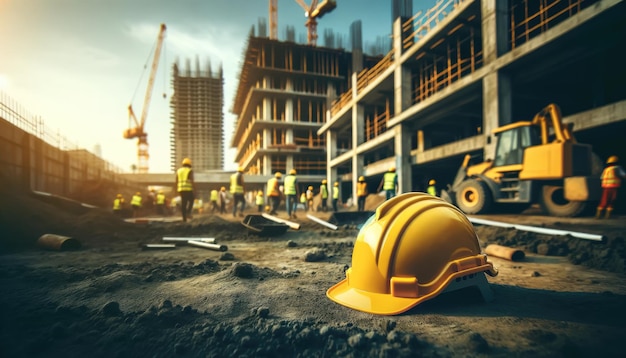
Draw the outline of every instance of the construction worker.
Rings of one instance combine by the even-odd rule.
[[[314,211],[313,203],[314,195],[314,190],[313,186],[309,186],[306,192],[307,209],[305,210],[310,211],[308,210]]]
[[[165,215],[165,212],[166,198],[164,194],[163,190],[159,190],[155,198],[156,210],[157,214],[160,215]]]
[[[387,200],[395,196],[397,191],[398,181],[396,171],[396,169],[393,165],[384,175],[379,186],[377,191],[380,193],[381,189],[386,191],[386,198]]]
[[[124,199],[122,195],[121,194],[117,194],[116,199],[114,199],[113,204],[113,213],[118,216],[122,216],[122,211],[124,203]]]
[[[281,194],[280,189],[280,179],[282,178],[282,174],[280,172],[276,172],[274,177],[268,180],[267,185],[267,195],[271,205],[270,215],[277,215],[277,210],[280,203]]]
[[[300,204],[302,204],[303,210],[306,211],[307,211],[307,198],[305,193],[303,191],[300,196]]]
[[[339,192],[339,182],[335,182],[333,187],[332,200],[333,210],[334,212],[338,212],[338,208]]]
[[[142,205],[142,199],[141,194],[140,192],[136,192],[131,199],[131,204],[130,202],[133,212],[133,216],[134,218],[139,216],[139,211]]]
[[[367,184],[363,175],[358,178],[357,187],[356,193],[357,192],[358,211],[364,211],[366,198],[368,194]]]
[[[263,212],[264,202],[264,198],[262,189],[257,192],[256,200],[256,204],[258,208],[258,212],[261,213]]]
[[[428,182],[427,193],[434,196],[437,196],[436,183],[437,182],[433,179],[432,179]]]
[[[194,180],[191,162],[190,158],[184,158],[182,162],[182,167],[177,170],[176,177],[176,187],[181,199],[181,205],[182,221],[186,222],[188,218],[192,220],[192,214],[194,199]]]
[[[297,191],[297,183],[296,170],[292,168],[289,173],[284,180],[284,191],[286,198],[286,205],[287,213],[289,218],[297,218],[295,214],[297,203],[298,194]]]
[[[243,212],[245,208],[244,187],[243,171],[243,167],[239,167],[236,173],[232,174],[230,178],[230,191],[233,196],[234,200],[233,211],[232,210],[233,217],[236,217],[237,208],[241,203],[240,208],[239,217],[244,217]]]
[[[325,212],[327,211],[327,203],[328,195],[327,180],[325,179],[321,181],[320,190],[321,201],[322,211]]]
[[[218,191],[214,189],[210,192],[211,211],[213,214],[217,209],[218,211],[218,204],[217,204],[219,196],[218,195]]]
[[[606,166],[602,173],[601,178],[602,193],[601,200],[597,208],[596,217],[597,219],[601,218],[602,212],[606,207],[605,219],[609,219],[613,210],[613,205],[616,199],[618,191],[621,185],[621,180],[626,178],[626,173],[623,168],[619,164],[619,158],[614,155],[609,157],[606,162]]]
[[[222,186],[219,193],[220,207],[220,214],[222,214],[226,213],[226,209],[225,209],[227,197],[226,192],[226,188]]]

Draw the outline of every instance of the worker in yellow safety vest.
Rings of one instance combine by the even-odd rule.
[[[282,174],[280,172],[276,172],[274,177],[268,180],[267,185],[267,195],[271,205],[270,215],[277,215],[277,210],[280,203],[281,198],[280,185],[280,179],[282,178]]]
[[[114,199],[113,204],[113,213],[118,216],[121,216],[124,203],[124,199],[122,195],[121,194],[117,194],[116,199]]]
[[[139,215],[139,211],[142,205],[142,199],[141,194],[140,192],[136,192],[131,199],[131,203],[130,203],[133,210],[133,217],[138,217]]]
[[[339,192],[339,182],[335,182],[333,187],[332,202],[334,212],[338,212],[338,208]]]
[[[226,209],[225,208],[227,199],[226,188],[222,186],[219,192],[220,206],[220,214],[222,214],[226,213]]]
[[[256,200],[256,204],[258,208],[258,212],[261,213],[263,212],[264,202],[264,197],[262,189],[257,192]]]
[[[234,201],[232,214],[235,218],[237,213],[237,208],[240,207],[239,217],[244,217],[243,212],[245,208],[244,187],[244,182],[243,173],[244,169],[243,167],[239,167],[236,173],[232,174],[230,180],[230,191],[233,196]]]
[[[284,180],[284,193],[286,197],[286,207],[289,218],[298,218],[295,214],[297,203],[298,194],[297,187],[297,178],[295,169],[291,169],[289,173]]]
[[[176,187],[181,199],[181,205],[182,221],[185,222],[189,219],[192,219],[192,214],[194,199],[194,179],[191,162],[190,158],[184,158],[182,162],[182,167],[177,170],[176,177]]]
[[[606,166],[601,175],[602,196],[596,212],[596,218],[601,218],[602,212],[606,207],[605,219],[609,219],[614,208],[613,205],[617,197],[618,191],[621,185],[621,180],[626,178],[626,173],[623,168],[619,164],[619,158],[614,155],[609,157],[606,163]]]
[[[306,211],[307,211],[307,200],[306,193],[302,192],[300,196],[300,204],[302,204],[303,210]]]
[[[313,186],[309,186],[306,192],[307,208],[307,210],[314,211],[314,207],[313,203],[314,197],[314,190]]]
[[[321,203],[322,211],[325,212],[327,211],[327,203],[328,195],[327,180],[325,179],[321,181],[320,190]]]
[[[384,175],[379,186],[377,191],[380,193],[381,189],[386,191],[386,198],[387,200],[395,196],[397,191],[398,181],[397,176],[396,169],[393,165]]]
[[[360,176],[358,179],[357,186],[357,195],[358,211],[364,211],[366,198],[368,194],[367,183],[365,180],[364,176]]]
[[[214,189],[210,192],[211,211],[213,214],[218,208],[218,203],[217,205],[218,199],[218,191]]]
[[[427,191],[427,193],[433,196],[437,196],[436,183],[437,182],[433,179],[431,179],[428,184]]]
[[[163,191],[164,190],[159,190],[155,198],[156,208],[157,214],[160,215],[165,215],[166,199],[165,195]]]

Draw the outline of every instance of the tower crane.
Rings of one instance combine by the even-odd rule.
[[[336,8],[336,0],[324,0],[320,2],[317,0],[312,0],[311,4],[307,5],[304,0],[295,0],[305,11],[305,17],[307,17],[305,24],[308,30],[307,37],[308,44],[315,46],[317,41],[317,19]]]
[[[161,23],[158,36],[150,73],[140,120],[137,120],[132,107],[132,102],[128,107],[128,129],[124,130],[123,137],[126,139],[138,138],[137,144],[138,148],[137,151],[138,159],[137,168],[139,173],[148,173],[148,158],[149,160],[147,134],[144,129],[150,102],[161,51],[165,35],[166,25]],[[131,128],[131,120],[135,126]]]

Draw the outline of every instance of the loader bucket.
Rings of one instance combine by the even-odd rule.
[[[333,224],[338,226],[349,225],[353,225],[360,226],[376,212],[372,211],[364,211],[360,212],[336,212],[329,218],[329,222]]]

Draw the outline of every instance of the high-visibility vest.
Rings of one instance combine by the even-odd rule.
[[[212,190],[210,194],[210,200],[213,201],[217,201],[218,199],[218,191],[216,190]]]
[[[396,174],[395,172],[388,172],[384,174],[383,181],[384,181],[383,185],[383,189],[386,190],[395,190],[396,184],[395,186]]]
[[[621,181],[620,177],[616,175],[616,173],[618,166],[614,165],[615,166],[610,166],[604,169],[602,173],[601,180],[601,184],[602,188],[617,188],[621,186]]]
[[[187,191],[193,191],[193,188],[192,183],[189,179],[189,173],[191,172],[191,168],[185,166],[180,168],[177,171],[178,185],[177,190],[178,192]]]
[[[306,203],[307,200],[306,195],[305,193],[302,193],[300,197],[300,202],[302,203]]]
[[[164,205],[165,203],[165,195],[163,194],[157,194],[156,199],[156,204],[159,205]]]
[[[297,179],[295,175],[287,175],[284,180],[284,191],[286,195],[296,195],[296,179]]]
[[[113,210],[121,210],[122,208],[122,204],[123,200],[118,198],[116,198],[113,203]]]
[[[432,186],[428,186],[427,191],[427,193],[431,195],[436,196],[436,190],[435,186],[431,185]]]
[[[357,197],[361,197],[366,196],[368,195],[367,184],[366,182],[358,182],[357,185]]]
[[[233,194],[243,194],[244,190],[243,185],[242,185],[238,183],[239,179],[242,174],[238,172],[230,176],[230,192]]]
[[[339,197],[339,188],[337,187],[333,187],[333,199],[338,199]]]
[[[135,195],[134,195],[131,200],[131,205],[136,206],[141,206],[142,200],[141,196]]]
[[[325,184],[321,184],[323,185],[320,185],[320,191],[322,200],[323,199],[327,199],[328,197],[328,193],[327,186]]]
[[[275,197],[280,196],[280,192],[278,186],[278,182],[277,178],[272,178],[268,180],[267,185],[267,195]]]
[[[264,199],[263,194],[257,194],[256,201],[256,205],[263,205],[264,203]]]

